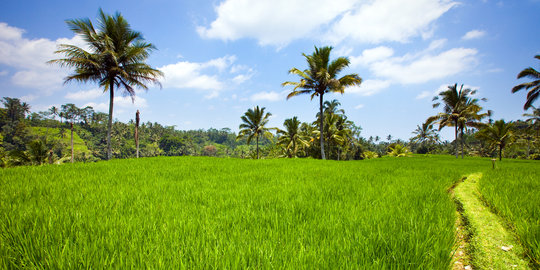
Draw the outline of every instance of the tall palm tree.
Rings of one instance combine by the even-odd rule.
[[[471,97],[476,94],[476,90],[472,90],[468,88],[464,89],[462,84],[458,89],[457,83],[453,85],[447,87],[448,89],[439,93],[439,95],[433,98],[434,103],[432,108],[438,108],[441,104],[441,100],[444,105],[443,112],[435,116],[428,118],[428,121],[433,121],[438,120],[439,127],[439,131],[446,126],[453,126],[455,135],[455,153],[457,159],[459,155],[458,144],[458,130],[462,134],[466,126],[474,126],[479,120],[488,115],[488,113],[482,114],[478,114],[483,108],[478,104],[479,100]],[[463,136],[461,136],[462,159],[463,157]],[[484,101],[487,99],[481,99]]]
[[[499,160],[502,160],[502,152],[505,146],[510,142],[513,137],[513,131],[512,133],[513,123],[511,122],[507,123],[503,120],[499,120],[487,125],[478,132],[476,136],[480,139],[485,141],[494,146],[498,146],[499,150]]]
[[[439,140],[439,136],[436,129],[434,127],[434,119],[427,119],[426,122],[422,123],[422,125],[417,125],[417,127],[412,133],[417,135],[410,139],[414,142],[419,143],[421,144],[426,142],[431,143],[435,143]]]
[[[531,105],[531,109],[532,107],[533,109],[532,113],[527,113],[522,115],[529,118],[525,119],[527,120],[525,121],[532,127],[536,129],[536,134],[538,137],[540,130],[540,108],[537,108]]]
[[[516,86],[512,88],[512,94],[524,89],[528,90],[527,96],[527,100],[524,105],[524,110],[529,109],[534,101],[539,97],[540,93],[540,72],[531,67],[528,67],[520,72],[517,76],[517,79],[528,78],[532,80],[531,82],[523,83]],[[540,60],[540,55],[535,55],[536,59]]]
[[[362,79],[356,74],[352,74],[346,75],[337,79],[338,74],[345,68],[349,66],[350,62],[348,58],[342,56],[330,62],[330,53],[333,47],[325,47],[319,48],[315,47],[315,51],[310,55],[303,54],[308,64],[308,69],[302,70],[295,68],[290,69],[289,73],[298,75],[300,78],[300,82],[295,82],[289,81],[282,83],[282,86],[294,86],[293,91],[287,95],[287,99],[302,94],[310,94],[312,100],[315,96],[319,96],[319,113],[321,116],[319,122],[319,128],[320,134],[323,134],[324,123],[323,106],[323,97],[325,93],[335,92],[343,94],[346,87],[357,85],[361,85]],[[324,138],[320,135],[321,158],[326,160],[324,148]]]
[[[243,123],[239,125],[240,130],[237,139],[240,139],[246,136],[248,145],[254,137],[256,140],[256,147],[257,159],[259,159],[259,141],[260,135],[270,139],[273,135],[268,131],[271,129],[264,126],[268,123],[271,113],[264,113],[265,107],[260,108],[257,106],[252,109],[248,109],[248,110],[241,118]]]
[[[288,158],[296,157],[298,152],[299,148],[303,146],[308,146],[309,144],[301,134],[300,131],[300,127],[301,123],[296,116],[285,120],[284,123],[285,130],[277,129],[277,134],[280,135],[277,143],[282,146],[283,146]]]
[[[136,87],[147,90],[146,83],[152,83],[160,85],[158,79],[164,73],[151,67],[145,63],[151,51],[155,49],[154,45],[145,42],[141,33],[133,30],[121,14],[117,13],[113,16],[108,15],[99,9],[98,31],[88,18],[66,21],[72,31],[83,37],[89,47],[89,51],[73,45],[61,44],[55,53],[63,54],[65,58],[52,60],[48,63],[55,63],[75,69],[73,73],[66,77],[64,84],[72,81],[83,82],[97,82],[105,91],[109,91],[110,98],[109,105],[109,116],[107,136],[107,159],[112,158],[111,141],[111,136],[113,113],[114,89],[121,89],[134,100]]]
[[[66,120],[70,120],[71,140],[70,138],[71,144],[71,160],[70,158],[71,163],[74,163],[74,152],[73,131],[73,127],[74,123],[79,117],[79,113],[80,109],[73,104],[72,103],[68,103],[61,106],[61,109],[63,114],[66,119]]]

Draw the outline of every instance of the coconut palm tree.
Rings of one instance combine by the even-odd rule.
[[[323,97],[325,93],[335,92],[343,94],[346,87],[357,85],[361,85],[362,79],[356,74],[352,74],[346,75],[337,79],[338,74],[345,68],[349,66],[350,62],[348,58],[342,56],[330,62],[330,53],[333,47],[325,47],[319,48],[315,47],[315,51],[310,55],[303,54],[308,64],[308,69],[302,70],[295,68],[290,69],[288,73],[297,75],[301,78],[299,82],[295,82],[289,81],[282,83],[282,86],[294,86],[293,90],[288,94],[287,99],[302,94],[310,94],[312,99],[317,96],[319,97],[319,113],[321,116],[319,122],[319,132],[323,134],[324,123],[323,106],[324,101]],[[321,158],[326,160],[324,148],[324,138],[320,135]]]
[[[237,140],[247,136],[247,143],[249,144],[254,137],[256,140],[256,156],[259,160],[259,138],[262,136],[271,139],[273,135],[268,131],[271,129],[264,126],[268,123],[271,113],[264,113],[265,107],[260,108],[257,106],[252,109],[248,109],[248,111],[241,117],[242,123],[239,127],[240,129],[238,137],[237,135]]]
[[[439,140],[438,136],[437,131],[434,127],[434,120],[432,119],[427,119],[426,122],[422,123],[422,125],[417,125],[417,127],[412,133],[417,135],[410,139],[412,140],[412,141],[417,143],[430,142],[436,142]]]
[[[283,147],[288,158],[296,157],[300,147],[307,147],[309,144],[307,140],[300,134],[300,127],[301,123],[296,116],[285,120],[284,123],[285,130],[277,129],[277,134],[280,135],[277,143]]]
[[[68,20],[67,24],[73,32],[83,37],[89,50],[84,49],[73,45],[61,44],[55,53],[63,54],[65,58],[52,60],[48,63],[54,63],[74,69],[74,73],[66,77],[64,83],[75,81],[80,82],[97,82],[104,90],[109,92],[110,97],[109,106],[109,116],[107,136],[107,159],[112,158],[111,141],[111,136],[115,90],[122,90],[134,100],[135,94],[135,88],[148,89],[146,83],[152,83],[160,85],[158,79],[164,73],[151,67],[145,63],[150,53],[156,48],[150,43],[146,43],[141,33],[133,30],[121,14],[117,13],[113,16],[107,15],[100,9],[97,30],[88,18],[84,19]]]
[[[73,104],[72,103],[68,103],[61,106],[62,114],[63,114],[65,119],[70,120],[71,140],[70,138],[71,144],[71,158],[70,160],[72,164],[74,161],[74,153],[73,132],[73,128],[74,122],[78,119],[80,115],[79,113],[80,109]]]
[[[502,152],[505,146],[512,140],[513,136],[512,128],[514,127],[512,122],[507,123],[503,120],[499,120],[487,125],[483,128],[476,134],[477,138],[485,141],[493,146],[498,146],[499,150],[499,160],[502,160]]]
[[[448,89],[439,93],[439,95],[433,98],[434,103],[432,108],[436,108],[444,103],[443,112],[435,116],[428,118],[428,121],[438,121],[439,127],[439,131],[446,126],[453,126],[455,135],[455,153],[457,159],[459,154],[458,147],[458,130],[462,134],[466,126],[475,126],[479,120],[487,116],[490,113],[478,114],[483,108],[478,104],[479,100],[471,97],[476,94],[476,90],[472,90],[468,88],[464,89],[462,84],[458,89],[457,83],[448,87]],[[463,159],[463,140],[461,140],[462,156]],[[486,101],[486,99],[482,99],[481,100]]]
[[[531,67],[528,67],[520,72],[517,76],[517,79],[528,78],[532,80],[531,82],[523,83],[516,86],[512,88],[512,94],[524,89],[528,90],[527,96],[527,100],[524,105],[524,110],[529,109],[534,101],[539,97],[540,93],[540,72]],[[540,55],[537,55],[533,58],[540,60]]]

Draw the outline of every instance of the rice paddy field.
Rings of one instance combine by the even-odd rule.
[[[536,268],[540,268],[540,163],[533,161],[515,161],[510,164],[506,163],[501,164],[502,168],[498,170],[488,170],[484,175],[480,182],[480,191],[485,200],[493,211],[501,216],[508,222],[508,226],[517,233],[527,252],[529,258],[533,263]]]
[[[86,268],[216,268],[220,269],[255,268],[319,269],[324,268],[405,269],[449,269],[455,242],[456,207],[447,190],[463,176],[475,172],[484,172],[485,181],[481,181],[481,189],[490,205],[496,207],[511,224],[515,224],[516,232],[526,242],[534,238],[529,248],[533,254],[538,254],[538,215],[540,162],[504,161],[491,173],[491,160],[471,158],[463,160],[445,156],[415,157],[406,158],[384,158],[361,161],[340,162],[302,159],[250,160],[195,157],[163,157],[35,167],[23,167],[0,170],[0,268],[44,268],[63,269]]]

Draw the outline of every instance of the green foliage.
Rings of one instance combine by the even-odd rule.
[[[364,151],[362,156],[363,156],[364,159],[371,159],[378,158],[379,156],[376,152],[370,151]]]
[[[259,159],[259,138],[264,137],[270,139],[274,136],[268,131],[271,129],[266,127],[266,126],[272,113],[265,113],[265,107],[260,108],[257,106],[252,109],[248,109],[248,111],[241,117],[242,123],[239,127],[240,130],[237,139],[247,138],[248,145],[254,137],[256,141],[256,158]]]
[[[74,266],[93,269],[112,268],[298,268],[302,269],[357,268],[381,269],[398,268],[439,269],[449,267],[454,241],[455,207],[446,190],[463,174],[490,167],[490,160],[468,159],[455,166],[456,161],[448,157],[393,159],[342,162],[301,159],[248,160],[193,157],[160,157],[57,166],[25,167],[0,170],[0,268],[31,266],[38,268],[70,268]]]
[[[531,79],[531,82],[523,83],[516,86],[512,88],[512,93],[515,93],[523,89],[528,90],[527,99],[524,105],[524,110],[529,109],[532,105],[538,98],[540,94],[540,73],[535,68],[530,67],[523,70],[517,75],[517,79],[526,78]],[[540,55],[535,55],[536,60],[540,60]]]
[[[289,70],[289,74],[294,74],[300,77],[300,82],[285,81],[281,86],[294,86],[293,90],[288,94],[287,99],[297,95],[308,94],[313,98],[319,96],[319,134],[324,134],[323,128],[324,124],[323,104],[324,94],[329,93],[344,93],[346,87],[361,85],[362,79],[356,74],[349,74],[338,78],[338,74],[344,69],[349,66],[350,62],[348,58],[344,57],[339,57],[331,61],[330,54],[333,48],[329,46],[324,47],[315,47],[315,51],[310,55],[303,54],[309,67],[303,71],[293,68]],[[321,158],[326,159],[324,147],[324,136],[319,136],[320,142]]]
[[[408,148],[400,144],[395,144],[395,145],[389,148],[388,156],[399,157],[403,157],[410,156],[411,154],[411,153],[408,149]]]
[[[141,33],[133,30],[121,14],[117,13],[113,16],[106,14],[100,9],[97,29],[88,18],[65,21],[71,30],[82,37],[86,43],[87,49],[68,44],[61,44],[55,53],[62,54],[65,58],[52,60],[48,62],[75,69],[73,73],[67,76],[64,82],[91,82],[98,83],[105,91],[109,91],[110,97],[109,117],[107,137],[107,159],[112,159],[111,139],[113,112],[114,88],[120,89],[133,98],[135,94],[135,88],[148,89],[146,84],[151,83],[159,84],[158,78],[163,76],[163,72],[153,68],[145,63],[151,52],[156,48],[150,43],[146,43]]]

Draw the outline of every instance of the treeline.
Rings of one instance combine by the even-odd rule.
[[[540,110],[533,107],[533,112],[525,115],[525,119],[509,123],[487,119],[485,123],[480,122],[458,130],[458,137],[452,142],[440,140],[438,125],[443,118],[440,114],[429,119],[412,132],[413,136],[407,141],[396,139],[391,135],[382,138],[378,136],[366,138],[361,136],[362,129],[348,118],[338,100],[324,102],[324,118],[323,135],[326,158],[337,160],[356,160],[390,156],[407,156],[413,153],[424,154],[446,154],[491,157],[503,156],[513,158],[540,159]],[[78,162],[90,162],[107,159],[107,114],[94,111],[92,107],[79,108],[72,104],[65,104],[58,108],[54,107],[42,112],[30,112],[30,105],[15,98],[4,97],[2,103],[4,108],[0,108],[0,166],[38,165],[49,163],[61,163],[73,161]],[[258,126],[268,113],[256,106],[250,114],[246,113],[241,119],[240,133],[236,134],[230,128],[186,131],[177,130],[172,126],[164,126],[158,123],[144,122],[138,126],[140,157],[167,156],[205,156],[247,158],[279,158],[321,158],[319,139],[320,113],[317,113],[313,122],[301,122],[295,117],[285,120],[282,128],[274,127]],[[117,121],[113,123],[111,135],[112,154],[114,158],[136,158],[135,129],[135,120],[127,123]],[[263,132],[251,133],[251,128]]]

